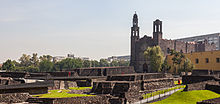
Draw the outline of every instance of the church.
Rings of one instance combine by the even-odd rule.
[[[164,56],[168,55],[170,50],[170,49],[174,49],[176,51],[185,53],[198,52],[211,51],[216,49],[216,48],[215,44],[210,44],[206,41],[196,42],[190,42],[192,43],[175,40],[171,40],[163,39],[162,25],[162,21],[161,21],[158,19],[157,18],[154,22],[153,20],[153,37],[150,37],[145,35],[144,37],[140,38],[139,32],[138,19],[138,15],[135,13],[133,16],[133,25],[131,28],[131,51],[130,62],[130,66],[133,66],[136,72],[142,72],[145,70],[147,70],[147,72],[151,72],[150,66],[146,63],[146,60],[144,56],[144,51],[149,47],[156,46],[160,46],[160,47],[163,52]]]

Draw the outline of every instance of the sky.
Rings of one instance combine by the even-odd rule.
[[[154,20],[159,19],[163,22],[163,38],[170,39],[174,39],[220,32],[220,0],[0,0],[0,63],[2,63],[8,59],[17,60],[21,57],[22,54],[28,54],[37,53],[40,55],[48,54],[54,56],[65,56],[68,54],[74,54],[75,56],[88,57],[91,59],[96,59],[105,58],[110,56],[129,55],[130,53],[130,28],[132,25],[132,18],[135,11],[137,12],[139,20],[140,34],[141,37],[145,35],[152,36],[152,24]]]

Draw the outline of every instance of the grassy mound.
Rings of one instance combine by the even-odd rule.
[[[33,97],[48,98],[59,98],[74,97],[80,97],[89,96],[93,96],[95,95],[81,94],[71,94],[66,92],[69,92],[71,90],[49,90],[48,92],[50,93],[37,95],[32,95]]]
[[[183,90],[179,91],[173,94],[166,99],[164,99],[164,100],[153,103],[154,104],[197,104],[195,103],[203,100],[211,99],[215,98],[220,97],[220,94],[218,94],[214,92],[207,90],[196,90],[192,91],[184,92],[182,91]]]

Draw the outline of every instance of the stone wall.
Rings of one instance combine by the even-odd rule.
[[[28,101],[30,103],[40,103],[41,101],[41,104],[110,104],[107,97],[105,96],[90,96],[86,97],[80,97],[64,98],[29,98]]]
[[[106,70],[106,76],[114,75],[119,74],[119,75],[122,74],[131,74],[135,73],[135,71],[133,67],[109,67],[111,68],[107,68],[104,70],[103,71],[104,75],[105,73],[104,71]]]
[[[206,88],[207,90],[211,90],[212,91],[220,94],[220,85],[219,84],[215,85],[206,84]]]
[[[135,71],[133,67],[129,66],[122,66],[120,67],[102,67],[86,68],[82,68],[74,69],[66,70],[66,72],[61,72],[63,73],[62,76],[68,76],[68,73],[71,72],[71,76],[77,76],[75,75],[82,76],[106,76],[110,75],[123,74],[130,74],[135,73]],[[53,73],[54,75],[52,76],[59,76],[55,74],[60,74],[60,72],[56,72],[58,73]],[[67,74],[64,74],[65,73]]]
[[[140,74],[131,74],[117,75],[107,76],[107,81],[134,81],[145,80],[152,79],[165,78],[166,76],[166,74],[160,73],[144,73]]]
[[[196,76],[200,75],[198,76],[205,75],[210,75],[210,71],[208,70],[198,70],[194,69],[193,71],[192,69],[192,75],[198,75]]]
[[[15,103],[19,103],[24,102],[29,98],[29,94],[27,93],[9,93],[7,94],[0,94],[0,103],[8,103],[6,104]]]
[[[200,101],[202,102],[197,102],[197,104],[219,104],[220,100],[220,98],[213,98],[215,99],[211,99]]]
[[[17,84],[15,85],[0,85],[0,93],[18,93],[27,92],[31,94],[40,94],[47,93],[48,89],[48,87],[54,86],[54,84],[50,81],[46,81],[42,82],[28,83]]]
[[[215,77],[213,76],[198,76],[188,75],[184,75],[186,76],[182,76],[182,83],[185,84],[189,84],[201,82],[211,80],[215,80]]]
[[[133,81],[101,81],[93,82],[93,87],[91,92],[93,93],[100,94],[109,94],[115,97],[120,98],[124,98],[125,101],[125,99],[129,102],[133,102],[138,101],[142,94],[139,92],[142,90],[151,90],[168,87],[173,87],[174,85],[173,79],[171,78],[160,78],[158,79],[141,80]],[[125,76],[126,78],[124,79],[128,79],[127,76]]]
[[[0,77],[0,85],[14,85],[22,83],[20,82],[22,81],[16,81],[11,78],[7,77]]]
[[[17,78],[24,78],[26,74],[27,73],[21,72],[0,72],[0,76],[2,77],[6,77]]]
[[[108,99],[104,96],[96,96],[92,97],[94,96],[91,96],[87,97],[80,97],[66,98],[61,98],[63,99],[59,98],[55,99],[53,102],[53,104],[107,104],[108,103]]]
[[[53,81],[54,85],[55,86],[48,87],[49,90],[64,89],[69,89],[69,87],[80,87],[78,86],[76,81],[70,81],[64,80],[66,81],[62,80],[55,80]]]
[[[143,89],[146,90],[151,90],[163,88],[168,87],[173,87],[174,86],[174,82],[173,79],[169,78],[164,78],[162,79],[157,79],[147,80],[142,82],[143,84]]]
[[[184,90],[185,91],[199,90],[205,90],[206,88],[206,86],[207,84],[212,85],[219,85],[219,82],[212,80],[208,80],[210,81],[197,82],[199,83],[186,84],[186,86]],[[210,88],[211,88],[211,87],[210,86]]]
[[[79,70],[78,75],[81,76],[102,76],[102,70],[100,69],[95,68],[97,69],[77,69]]]

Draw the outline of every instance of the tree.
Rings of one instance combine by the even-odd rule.
[[[42,60],[39,64],[39,68],[41,72],[45,72],[52,71],[53,67],[53,63],[51,61],[47,60]]]
[[[100,66],[98,61],[97,60],[93,60],[91,61],[92,67],[99,67]]]
[[[180,71],[182,72],[183,70],[187,75],[189,71],[190,72],[193,70],[194,66],[191,61],[187,58],[186,58],[183,63],[182,67]]]
[[[36,67],[39,66],[39,58],[37,57],[37,53],[33,53],[33,55],[30,60],[31,60],[31,64]]]
[[[181,66],[181,63],[185,57],[183,53],[181,52],[177,52],[173,50],[171,50],[170,55],[174,56],[172,57],[173,65],[175,69],[174,68],[175,73],[177,73],[177,69],[178,70],[180,70]],[[178,69],[176,67],[177,65],[178,67]]]
[[[130,61],[129,63],[129,61],[121,60],[119,61],[118,62],[119,66],[129,66]]]
[[[62,60],[60,61],[55,63],[54,67],[56,71],[57,70],[62,71],[64,67],[65,63],[64,60]]]
[[[41,61],[45,60],[52,61],[52,56],[48,55],[42,55],[44,56],[40,56],[39,60],[40,58],[40,62]]]
[[[67,59],[62,60],[64,64],[64,67],[62,68],[65,68],[69,70],[75,68],[75,64],[74,61],[75,63],[74,59],[69,58],[65,58]]]
[[[160,72],[161,70],[161,68],[164,58],[163,54],[160,47],[159,46],[155,46],[153,47],[149,47],[145,50],[144,55],[146,59],[146,60],[150,62],[150,67],[152,71],[156,72]]]
[[[2,70],[11,71],[15,70],[15,65],[9,58],[7,61],[3,63],[2,68]]]
[[[165,59],[162,65],[162,68],[164,72],[168,72],[171,68],[170,64],[169,66],[167,60]]]
[[[108,61],[105,59],[100,59],[100,67],[108,67],[109,65]]]
[[[19,62],[20,60],[20,65],[23,66],[27,67],[27,66],[31,65],[31,59],[30,61],[31,57],[32,56],[25,54],[24,54],[20,57]]]
[[[75,58],[77,59],[74,59],[75,67],[73,68],[82,68],[83,66],[83,60],[79,58]]]
[[[83,63],[83,67],[90,67],[91,65],[90,66],[91,62],[88,60],[84,60]]]
[[[112,67],[116,66],[120,66],[119,65],[118,61],[113,60],[110,64],[110,66],[114,66]]]
[[[39,72],[40,71],[39,67],[36,67],[31,65],[31,66],[26,67],[25,70],[25,71],[30,72]]]

